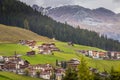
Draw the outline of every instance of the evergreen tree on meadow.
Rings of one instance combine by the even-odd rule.
[[[90,72],[89,67],[88,67],[86,62],[83,57],[80,59],[80,63],[78,67],[78,80],[93,80],[94,78],[92,72]]]
[[[77,72],[71,68],[69,68],[66,70],[65,77],[64,76],[63,80],[78,80]]]
[[[116,70],[112,67],[111,69],[110,78],[112,80],[120,80],[120,69]]]

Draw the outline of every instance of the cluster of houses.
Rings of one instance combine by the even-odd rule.
[[[10,57],[4,56],[0,56],[0,70],[3,71],[8,71],[20,74],[23,74],[24,73],[24,69],[28,67],[30,63],[26,60],[22,60],[19,56],[15,55],[16,56],[8,56]]]
[[[31,51],[26,52],[27,57],[28,56],[31,56],[36,54],[53,54],[53,51],[60,51],[60,49],[56,47],[55,43],[44,43],[38,46],[36,46],[36,41],[32,40],[19,40],[19,43],[23,45],[29,46],[31,49]],[[36,53],[35,49],[36,50],[39,52]]]
[[[70,66],[68,67],[74,68],[78,68],[76,67],[80,64],[80,60],[79,60],[75,58],[71,59],[65,63],[67,63],[67,67]]]
[[[26,74],[25,70],[28,70],[28,75],[32,77],[37,77],[42,78],[46,80],[50,80],[51,78],[55,80],[62,80],[63,76],[65,76],[65,69],[58,67],[60,68],[54,68],[52,65],[48,64],[44,64],[30,65],[30,63],[26,60],[21,59],[20,56],[19,56],[15,54],[14,56],[7,56],[9,57],[5,56],[0,56],[0,71],[7,71],[19,74],[24,75]]]
[[[78,51],[84,55],[88,56],[92,58],[101,59],[108,59],[109,60],[110,59],[115,60],[119,60],[120,58],[120,52],[112,51],[105,52],[99,51],[93,51],[83,50]]]
[[[57,67],[56,68],[49,64],[41,64],[33,65],[29,65],[29,67],[27,67],[27,68],[29,72],[29,76],[34,77],[36,77],[37,76],[46,80],[54,79],[55,80],[62,80],[65,75],[65,72],[68,66],[69,67],[76,69],[77,67],[80,63],[80,61],[78,59],[74,58],[67,61],[64,61],[58,62],[59,66]],[[40,74],[37,73],[38,71],[39,73]]]
[[[60,49],[56,47],[55,43],[43,43],[42,45],[38,46],[39,53],[42,54],[52,54],[53,51],[60,51]]]
[[[71,68],[75,70],[76,70],[77,73],[78,69],[77,70],[79,63],[80,65],[80,60],[79,60],[75,58],[74,58],[72,59],[71,59],[67,61],[58,62],[59,65],[57,66],[60,66],[64,69]],[[89,69],[92,73],[97,74],[102,77],[109,77],[110,76],[109,73],[105,72],[106,71],[102,72],[99,72],[99,70],[95,68],[89,67]]]
[[[56,64],[57,68],[54,68],[52,65],[48,64],[40,64],[32,65],[26,60],[21,59],[19,55],[15,54],[14,56],[8,56],[10,57],[4,56],[0,56],[0,70],[3,71],[8,71],[13,72],[15,73],[24,75],[25,73],[25,69],[29,70],[28,71],[28,75],[32,77],[37,77],[42,78],[46,80],[52,80],[50,79],[57,80],[62,80],[62,79],[65,75],[66,68],[70,67],[71,68],[77,69],[78,65],[80,64],[80,60],[79,60],[75,58],[71,59],[68,61],[56,61]],[[93,57],[91,58],[104,59],[120,59],[120,52],[114,52],[116,51],[109,52],[95,51],[83,50],[79,50],[81,51],[77,51],[79,52],[86,56]],[[44,43],[39,46],[37,46],[38,51],[39,49],[39,54],[53,54],[53,51],[60,51],[60,49],[56,47],[55,43]],[[23,45],[26,45],[32,48],[36,47],[36,41],[32,40],[20,40],[19,43]],[[105,72],[99,72],[97,69],[93,68],[90,67],[89,70],[94,73],[98,73],[101,76],[107,76],[109,75]],[[36,53],[36,52],[32,50],[32,51],[26,53],[27,56],[35,55]],[[68,42],[69,47],[70,46],[74,46],[74,43],[72,42]]]
[[[30,63],[26,60],[21,59],[18,55],[13,55],[15,56],[7,56],[9,57],[5,56],[0,56],[0,70],[3,71],[7,71],[12,72],[23,75],[25,74],[25,69],[29,70],[28,71],[28,75],[32,77],[37,77],[42,78],[46,80],[50,80],[51,78],[55,80],[62,80],[63,76],[65,76],[65,68],[59,67],[54,68],[52,65],[48,64],[44,64],[30,65]],[[72,59],[68,61],[65,62],[67,62],[67,66],[68,66],[72,67],[77,68],[77,67],[80,63],[80,61],[76,59]]]
[[[39,73],[39,75],[38,76],[44,79],[50,79],[50,78],[52,74],[51,72],[53,68],[50,64],[39,64],[35,65],[31,65],[28,67],[29,73],[30,76],[35,77],[37,73],[38,71]]]
[[[71,59],[68,61],[64,61],[58,62],[57,60],[58,67],[53,67],[52,65],[48,64],[40,64],[32,65],[26,60],[21,59],[20,56],[19,56],[15,54],[14,56],[8,56],[10,57],[4,56],[0,56],[0,70],[2,71],[6,71],[13,72],[19,74],[24,75],[26,74],[25,70],[29,70],[28,71],[27,75],[33,77],[37,77],[47,80],[52,80],[50,79],[57,80],[62,80],[65,75],[65,72],[68,67],[72,68],[77,69],[77,68],[80,63],[80,61],[79,60],[75,58]],[[104,72],[100,73],[97,69],[89,67],[91,68],[88,69],[92,72],[97,73],[102,76],[105,77],[103,76],[108,76],[108,74]]]
[[[89,69],[92,73],[97,74],[101,77],[109,77],[111,75],[105,71],[103,72],[99,72],[98,69],[90,67],[89,68]],[[104,80],[105,80],[105,79],[104,78]]]
[[[34,48],[36,44],[36,41],[32,40],[19,40],[19,44],[25,45],[31,47],[29,48]]]
[[[80,63],[80,61],[78,59],[74,58],[71,59],[67,61],[58,61],[57,59],[56,63],[56,66],[59,66],[63,68],[64,69],[69,68],[67,67],[76,69],[77,67]]]
[[[38,64],[36,65],[31,65],[28,67],[29,73],[30,76],[35,77],[37,74],[37,76],[46,80],[54,79],[55,80],[62,80],[62,79],[65,74],[65,69],[61,68],[53,68],[52,65],[48,64]],[[40,74],[37,73],[38,71],[39,73]]]

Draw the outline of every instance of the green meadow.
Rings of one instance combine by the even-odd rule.
[[[0,80],[41,80],[43,79],[34,78],[20,75],[15,74],[11,72],[1,72],[0,70]]]
[[[0,43],[0,55],[7,56],[14,55],[16,51],[17,54],[22,54],[23,55],[28,51],[30,50],[29,47],[18,44],[6,43]]]
[[[60,61],[70,60],[72,58],[76,58],[80,59],[81,57],[85,57],[84,58],[86,61],[88,65],[88,66],[96,68],[100,70],[101,71],[105,71],[103,70],[110,71],[111,67],[113,67],[117,69],[117,67],[118,69],[120,65],[120,61],[115,61],[109,60],[111,61],[107,60],[102,60],[94,59],[86,57],[76,51],[81,50],[89,50],[104,51],[104,50],[98,48],[86,46],[80,45],[75,44],[74,46],[68,46],[67,43],[63,42],[56,41],[55,43],[57,47],[62,51],[60,52],[54,52],[54,55],[45,55],[37,54],[33,56],[26,56],[26,52],[31,50],[29,48],[29,47],[18,44],[0,44],[0,55],[5,55],[9,56],[10,55],[14,55],[15,50],[18,54],[24,55],[22,57],[22,58],[27,60],[32,64],[44,64],[48,63],[54,65],[55,65],[55,63],[56,59]],[[39,45],[43,43],[44,42],[38,42],[37,45]]]

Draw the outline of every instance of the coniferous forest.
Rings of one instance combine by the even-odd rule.
[[[99,34],[95,32],[82,29],[78,28],[74,28],[71,26],[67,24],[67,22],[63,24],[64,23],[57,22],[52,19],[51,18],[41,14],[41,13],[34,10],[29,6],[24,3],[21,2],[17,0],[0,0],[0,24],[3,24],[13,26],[17,26],[23,28],[28,29],[34,32],[35,32],[40,35],[50,37],[48,38],[53,38],[53,37],[57,39],[57,40],[64,41],[71,41],[77,44],[79,44],[91,46],[96,47],[107,50],[114,51],[114,50],[116,51],[120,50],[120,43],[118,41],[110,39],[106,39],[108,38],[105,36],[99,36]]]

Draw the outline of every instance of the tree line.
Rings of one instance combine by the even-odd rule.
[[[46,36],[50,38],[56,38],[57,40],[64,41],[71,41],[77,44],[79,44],[91,46],[96,47],[107,50],[114,51],[119,51],[120,49],[120,45],[119,41],[115,40],[109,39],[105,36],[99,36],[99,34],[93,31],[89,31],[84,29],[80,29],[78,26],[78,28],[74,28],[66,23],[62,23],[55,21],[49,17],[41,14],[41,13],[34,10],[29,6],[24,3],[19,1],[20,0],[0,0],[0,24],[3,24],[12,26],[16,26],[22,28],[28,29],[34,32],[40,34],[38,35]],[[28,36],[30,36],[29,33]]]

